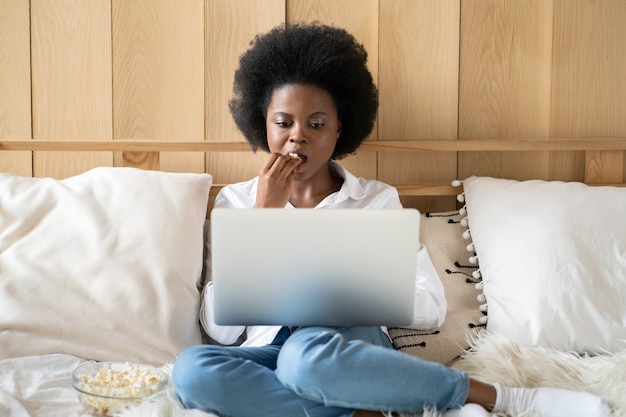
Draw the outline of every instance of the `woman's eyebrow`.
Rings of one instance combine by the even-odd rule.
[[[323,116],[328,116],[328,114],[326,112],[322,111],[318,111],[313,113],[308,116],[310,119],[310,117]]]
[[[316,111],[307,116],[308,118],[320,116],[328,116],[327,112],[321,111]],[[294,117],[290,114],[286,112],[279,111],[272,113],[272,117],[273,116]]]
[[[272,116],[274,116],[290,117],[292,116],[288,113],[280,111],[276,111],[278,112],[274,112],[273,111]]]

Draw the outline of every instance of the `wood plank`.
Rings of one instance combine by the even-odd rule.
[[[388,0],[380,3],[379,32],[379,57],[380,67],[379,78],[380,104],[378,122],[379,142],[417,138],[428,140],[455,140],[457,136],[458,104],[459,33],[460,7],[458,0],[431,1],[427,0]],[[428,155],[419,155],[387,152],[379,154],[379,179],[388,183],[401,183],[450,181],[456,177],[456,157],[455,153]],[[452,200],[442,202],[413,199],[402,199],[405,206],[426,208],[431,211],[452,209],[455,204]]]
[[[624,151],[587,151],[585,154],[585,182],[600,183],[611,183],[624,181],[624,166],[625,160],[624,155]]]
[[[233,121],[229,111],[228,104],[232,96],[234,73],[238,65],[239,56],[249,47],[249,43],[257,33],[265,32],[277,25],[284,23],[286,13],[284,0],[239,0],[235,2],[228,0],[212,0],[206,3],[205,16],[205,52],[206,60],[205,83],[206,87],[205,140],[214,141],[244,140]],[[206,170],[214,175],[214,181],[228,183],[245,180],[256,176],[260,170],[265,157],[263,153],[253,154],[247,146],[247,154],[206,154]]]
[[[154,138],[159,140],[171,138],[189,141],[204,140],[204,0],[187,0],[183,2],[175,2],[164,0],[112,0],[114,112],[114,138]],[[163,153],[160,159],[162,169],[168,171],[204,172],[204,155],[191,153],[187,154],[175,154]],[[135,155],[119,159],[131,164],[139,156]],[[138,159],[143,163],[152,157],[147,155]]]
[[[585,164],[584,181],[599,183],[611,183],[617,181],[622,181],[626,180],[626,154],[623,152],[607,152],[589,151],[585,153]]]
[[[421,0],[395,0],[380,2],[380,73],[379,78],[380,98],[379,121],[379,136],[381,140],[414,138],[455,140],[457,136],[459,21],[460,8],[458,0],[430,1]]]
[[[307,0],[287,0],[287,23],[302,22],[318,22],[343,28],[353,35],[358,42],[362,43],[368,54],[368,67],[376,83],[378,76],[379,64],[378,55],[379,42],[378,19],[379,0],[318,0],[314,2]]]
[[[497,0],[480,0],[462,3],[461,22],[459,133],[460,138],[545,138],[549,137],[550,121],[551,43],[552,33],[552,2],[543,0],[531,0],[520,2],[509,2]],[[519,179],[536,178],[548,178],[551,171],[551,155],[547,152],[527,152],[514,154],[504,153],[476,153],[459,155],[459,177],[463,178],[471,174],[506,177]]]
[[[621,150],[626,149],[626,137],[619,137],[609,138],[595,137],[593,138],[553,138],[549,139],[539,138],[520,138],[516,139],[500,138],[480,138],[466,139],[462,138],[458,141],[432,140],[395,140],[366,143],[362,145],[363,150],[390,151],[394,150],[403,151],[437,151],[441,152],[448,151],[464,152],[525,151],[571,151],[594,150]]]
[[[115,166],[122,167],[130,167],[151,170],[161,170],[160,158],[162,153],[158,152],[136,152],[131,151],[127,152],[116,152],[115,155],[116,160],[115,162]]]
[[[555,40],[553,66],[555,77],[552,92],[553,97],[552,110],[552,136],[566,135],[571,137],[584,136],[622,136],[626,134],[626,125],[623,118],[626,113],[626,80],[623,75],[623,69],[626,65],[626,51],[623,45],[626,34],[626,3],[620,0],[608,0],[600,2],[587,0],[555,0]],[[624,166],[626,162],[623,152],[610,153],[604,152],[587,152],[584,161],[585,165],[584,176],[586,181],[603,182],[621,181],[626,177]]]
[[[32,138],[31,127],[30,52],[30,25],[29,6],[28,2],[16,2],[12,0],[0,0],[0,51],[0,139],[8,139],[13,138],[25,140]],[[0,172],[26,176],[32,176],[32,152],[23,152],[0,152]]]
[[[61,137],[71,140],[110,140],[112,136],[111,36],[111,21],[110,0],[94,0],[86,2],[70,2],[63,0],[31,0],[32,72],[32,120],[33,138],[47,140]],[[34,152],[34,175],[61,178],[76,174],[95,166],[112,165],[112,153],[70,154],[47,153]]]

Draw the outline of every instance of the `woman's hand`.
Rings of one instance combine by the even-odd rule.
[[[265,208],[269,207],[284,208],[290,198],[296,170],[300,162],[300,158],[287,155],[282,155],[277,153],[273,153],[259,174],[258,179],[258,187],[255,208]]]

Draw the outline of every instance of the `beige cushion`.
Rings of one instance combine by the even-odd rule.
[[[474,329],[480,326],[479,320],[482,316],[477,298],[480,293],[475,287],[477,280],[471,276],[476,267],[467,261],[471,255],[466,248],[467,242],[462,236],[466,228],[460,224],[462,217],[456,212],[447,212],[443,213],[430,213],[422,214],[420,237],[423,244],[427,247],[433,263],[443,283],[448,304],[447,318],[439,330],[421,331],[395,327],[388,329],[395,348],[413,355],[429,360],[445,364],[449,363],[459,356],[460,351],[469,347],[467,336],[474,333]]]

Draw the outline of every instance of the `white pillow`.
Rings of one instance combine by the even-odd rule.
[[[126,168],[97,168],[80,175],[62,180],[22,177],[0,173],[0,359],[20,356],[62,353],[103,361],[130,361],[160,364],[173,361],[182,349],[200,342],[198,322],[199,296],[198,288],[203,262],[203,229],[212,177],[208,174],[178,174]]]
[[[622,350],[626,345],[626,190],[618,187],[593,187],[582,184],[553,181],[518,181],[480,177],[470,177],[463,182],[469,228],[480,268],[488,310],[487,331],[507,336],[527,345],[548,347],[564,351],[593,352]]]

